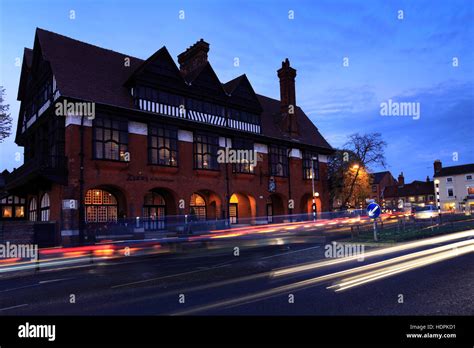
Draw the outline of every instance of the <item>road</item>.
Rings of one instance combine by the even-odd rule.
[[[325,258],[326,243],[316,242],[244,248],[235,256],[233,247],[211,250],[192,250],[175,253],[138,257],[130,257],[114,260],[6,277],[0,279],[0,315],[259,315],[474,315],[474,299],[471,292],[474,287],[474,241],[472,233],[455,234],[424,240],[405,248],[377,249],[366,247],[363,261],[355,258]]]

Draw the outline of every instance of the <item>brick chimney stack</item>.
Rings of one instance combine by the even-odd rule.
[[[439,160],[435,160],[433,165],[434,167],[434,174],[436,174],[440,172],[442,168],[442,162]]]
[[[404,176],[402,171],[398,177],[398,184],[399,186],[403,186],[404,184]]]
[[[180,70],[183,75],[186,75],[195,70],[201,67],[208,62],[209,43],[206,42],[202,39],[201,39],[193,45],[188,48],[182,53],[178,55],[178,62],[180,65]]]
[[[280,84],[280,104],[281,102],[280,110],[283,117],[283,125],[285,129],[291,134],[298,134],[298,125],[296,117],[296,99],[295,84],[296,70],[291,67],[287,57],[286,60],[282,62],[282,66],[277,72],[279,78]]]

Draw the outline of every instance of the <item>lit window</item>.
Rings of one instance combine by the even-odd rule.
[[[21,198],[17,196],[8,196],[0,199],[0,217],[5,219],[18,218],[25,218],[25,212],[26,202],[25,198]]]
[[[104,222],[117,221],[117,215],[118,205],[115,196],[111,193],[104,190],[96,189],[88,190],[86,194],[85,200],[86,216],[85,215],[86,222]]]
[[[277,176],[288,177],[288,150],[285,146],[269,145],[269,157],[270,175]]]
[[[107,117],[98,117],[93,121],[94,147],[94,157],[97,159],[108,159],[113,160],[126,161],[129,156],[125,156],[128,152],[128,122],[117,118]]]
[[[217,158],[217,154],[219,146],[219,140],[218,136],[206,133],[194,133],[194,169],[205,169],[218,170],[219,168]]]
[[[254,152],[254,145],[253,141],[247,139],[239,138],[233,138],[232,143],[232,149],[239,151],[240,150],[244,150],[247,155],[245,159],[240,158],[240,163],[235,163],[232,167],[234,173],[254,173],[254,166],[250,162],[250,155],[252,156],[254,155],[253,150]],[[258,158],[254,158],[255,162]]]
[[[2,217],[5,218],[12,218],[13,216],[13,210],[12,206],[6,206],[2,207]]]
[[[148,146],[149,162],[152,164],[175,167],[178,166],[178,161],[177,157],[178,153],[178,145],[177,128],[159,125],[150,125],[148,128]]]
[[[314,178],[315,180],[319,180],[319,165],[318,154],[313,152],[307,151],[303,151],[303,175],[304,179],[312,179],[313,165],[314,167]]]
[[[196,220],[206,220],[206,206],[205,199],[200,195],[195,193],[191,195],[190,204],[190,219],[191,221]]]

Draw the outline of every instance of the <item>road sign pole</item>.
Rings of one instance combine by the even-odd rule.
[[[377,224],[375,219],[374,218],[373,225],[374,237],[374,241],[378,241],[377,234]]]

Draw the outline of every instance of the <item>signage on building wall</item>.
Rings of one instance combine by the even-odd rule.
[[[273,176],[272,175],[269,179],[268,190],[270,192],[275,192],[276,190],[276,184],[275,180]]]
[[[152,176],[143,175],[139,175],[127,174],[127,178],[126,181],[146,181],[144,182],[152,181],[171,182],[175,181],[173,179],[169,179]]]

